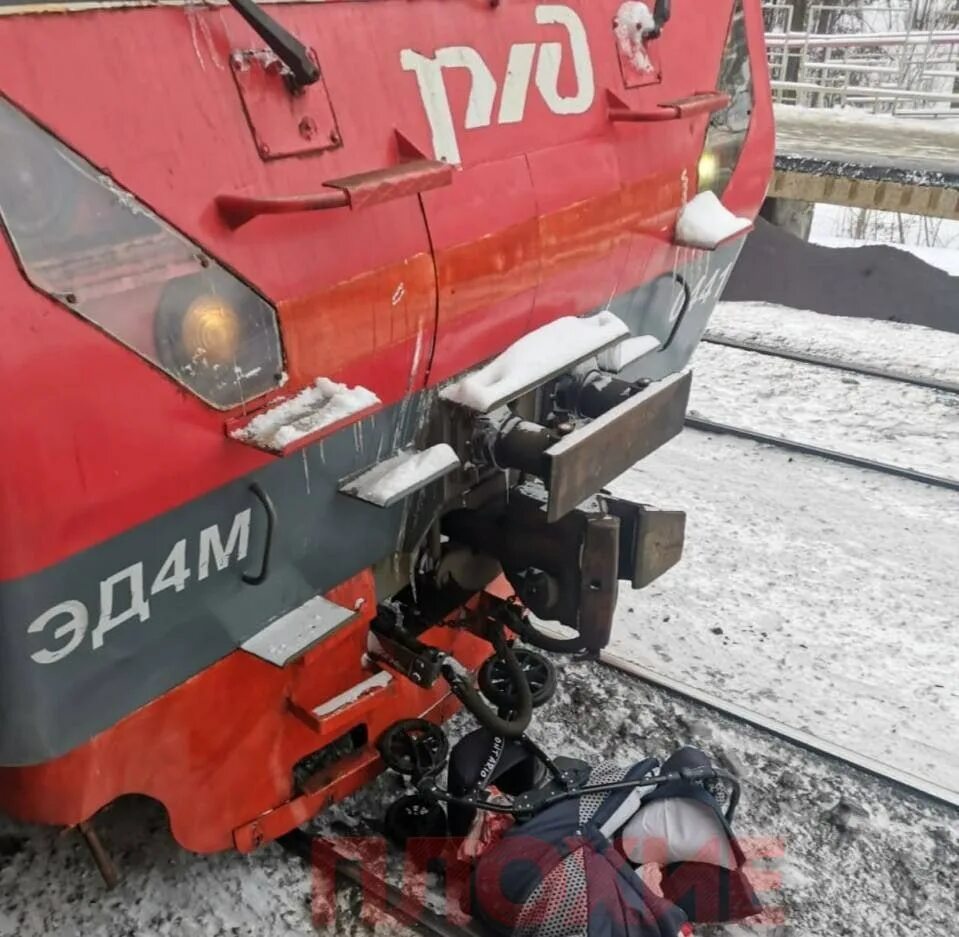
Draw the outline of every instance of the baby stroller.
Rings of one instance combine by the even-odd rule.
[[[745,858],[730,827],[741,792],[737,778],[713,766],[704,751],[684,746],[662,762],[650,756],[624,767],[605,762],[594,766],[572,756],[551,757],[525,733],[506,738],[486,724],[464,736],[451,750],[443,729],[425,720],[405,720],[392,725],[378,742],[386,766],[409,778],[416,791],[400,797],[388,808],[384,824],[388,836],[402,846],[428,836],[462,838],[472,862],[471,884],[462,904],[490,933],[507,937],[672,937],[689,931],[690,923],[737,920],[763,910],[744,873]],[[553,695],[556,685],[555,667],[544,655],[501,643],[479,672],[479,689],[499,710],[499,720],[508,725],[521,703],[538,707]],[[652,871],[660,878],[655,888],[646,879]],[[506,822],[491,824],[482,817],[498,817]],[[515,679],[522,671],[525,686]]]

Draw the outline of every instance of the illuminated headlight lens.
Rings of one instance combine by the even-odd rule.
[[[753,90],[742,0],[738,0],[734,8],[721,63],[717,89],[730,97],[730,106],[711,115],[702,156],[699,163],[698,181],[699,191],[709,190],[719,195],[726,189],[739,160],[749,127],[753,104]]]
[[[123,189],[0,97],[0,220],[30,284],[89,321],[161,369],[210,404],[226,410],[274,389],[282,380],[282,356],[275,310],[268,302]]]
[[[155,342],[159,358],[166,370],[205,399],[218,406],[229,406],[235,401],[237,388],[252,386],[273,386],[278,378],[276,360],[263,355],[262,336],[275,327],[274,310],[261,298],[221,269],[212,267],[201,274],[179,278],[165,285],[154,316]]]
[[[184,313],[181,329],[181,345],[193,358],[216,365],[228,364],[236,360],[241,329],[237,312],[222,298],[211,295],[202,295],[191,304]]]
[[[714,190],[719,177],[720,167],[719,158],[715,152],[705,151],[701,157],[698,166],[698,186],[700,191],[707,190]]]

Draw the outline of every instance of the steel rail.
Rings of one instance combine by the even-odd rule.
[[[824,459],[932,486],[959,492],[959,481],[861,457],[750,430],[697,417],[687,416],[685,422],[686,427],[702,432],[733,436]]]
[[[404,925],[428,937],[489,937],[488,932],[480,929],[473,921],[458,924],[425,906],[413,907],[410,895],[374,874],[355,859],[337,850],[333,844],[297,828],[280,838],[277,843],[312,866],[319,852],[323,853],[324,864],[331,867],[338,879],[361,889],[364,899],[369,899],[382,911],[389,914]]]
[[[709,692],[662,674],[644,665],[633,663],[605,650],[599,653],[599,661],[606,666],[634,677],[671,694],[704,706],[714,711],[833,761],[850,766],[911,793],[953,808],[959,808],[959,793],[920,776],[825,739],[805,730],[797,729],[737,704],[726,701]]]
[[[959,394],[959,383],[910,375],[903,372],[890,371],[879,368],[842,361],[832,358],[775,348],[747,340],[731,339],[707,333],[702,340],[707,343],[813,365],[916,386],[948,393]]]

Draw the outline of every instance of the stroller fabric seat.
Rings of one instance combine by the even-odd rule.
[[[501,841],[481,857],[473,873],[473,914],[497,934],[530,937],[678,937],[687,918],[680,908],[651,892],[606,833],[618,817],[625,817],[624,804],[630,801],[633,789],[585,795],[554,805],[506,833]],[[627,769],[605,762],[592,769],[589,785],[644,777],[658,767],[656,759],[647,759]]]
[[[479,859],[473,872],[472,913],[496,934],[524,937],[677,937],[688,932],[689,922],[741,919],[763,910],[742,870],[746,860],[717,801],[700,782],[683,780],[587,794],[557,803],[511,829]],[[627,768],[606,762],[591,768],[588,785],[643,779],[660,768],[658,760],[649,757]],[[709,764],[704,752],[684,747],[662,765],[663,773]],[[660,895],[643,881],[638,867],[650,863],[661,867]]]

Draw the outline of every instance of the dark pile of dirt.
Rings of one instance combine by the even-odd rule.
[[[764,301],[825,314],[905,322],[959,333],[959,277],[953,277],[903,250],[883,245],[848,248],[834,248],[808,243],[759,217],[754,232],[749,236],[722,298],[728,301]]]

